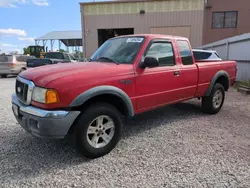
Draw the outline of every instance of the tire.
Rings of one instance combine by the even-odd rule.
[[[120,139],[122,130],[123,124],[121,117],[121,115],[117,109],[113,106],[105,103],[97,103],[92,105],[87,109],[81,113],[75,124],[72,136],[73,136],[72,140],[74,144],[77,151],[87,158],[92,159],[97,158],[103,156],[107,154],[115,148]],[[113,121],[114,128],[107,129],[104,131],[100,129],[104,128],[106,124],[107,126],[106,122],[110,122],[110,128]],[[101,118],[103,118],[103,123],[102,128],[98,128],[95,126],[99,123],[97,121],[101,122]],[[103,138],[107,138],[109,134],[110,142],[108,138],[106,143]],[[97,142],[98,145],[91,140],[96,140],[94,139],[98,137]],[[92,133],[87,134],[88,130]],[[92,125],[90,129],[88,128]],[[99,118],[96,120],[94,119]],[[93,133],[95,134],[90,134]]]
[[[206,113],[213,114],[217,114],[221,109],[224,103],[225,96],[225,92],[224,88],[220,83],[216,83],[212,89],[210,95],[202,98],[202,110]]]
[[[26,70],[27,69],[23,68],[20,70],[20,73]]]

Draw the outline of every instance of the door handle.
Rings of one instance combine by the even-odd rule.
[[[180,75],[180,71],[174,71],[174,76],[179,76]]]

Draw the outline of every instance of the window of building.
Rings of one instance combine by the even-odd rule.
[[[214,12],[213,14],[212,23],[212,27],[213,29],[220,28],[235,28],[237,27],[237,23],[238,13],[237,11],[230,11],[226,12]]]
[[[180,49],[180,53],[182,60],[182,64],[185,65],[192,65],[193,63],[192,52],[189,46],[188,42],[183,40],[184,41],[178,40],[180,41],[177,41],[179,49]]]
[[[150,57],[154,57],[158,58],[159,62],[159,66],[173,66],[175,65],[175,61],[173,49],[171,42],[159,41],[160,42],[156,41],[158,42],[153,42],[148,50],[145,55],[145,57],[150,56]]]

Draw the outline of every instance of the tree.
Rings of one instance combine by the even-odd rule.
[[[24,54],[25,55],[30,54],[30,48],[28,46],[27,48],[23,48]]]

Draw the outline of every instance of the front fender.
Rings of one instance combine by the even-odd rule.
[[[70,105],[70,107],[77,107],[82,105],[87,101],[92,98],[103,94],[109,94],[114,95],[120,98],[124,103],[125,104],[128,111],[128,115],[131,117],[134,116],[134,112],[133,105],[129,97],[125,92],[118,88],[113,86],[99,86],[92,88],[82,93],[75,98]]]

